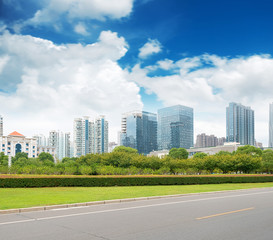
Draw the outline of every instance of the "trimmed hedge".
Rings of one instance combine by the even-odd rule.
[[[273,175],[239,176],[232,175],[230,176],[187,176],[171,177],[167,176],[161,177],[84,177],[78,178],[66,177],[58,178],[54,177],[40,178],[0,178],[0,188],[21,188],[44,187],[97,187],[120,186],[130,186],[165,185],[183,185],[206,184],[236,183],[252,183],[273,182]]]

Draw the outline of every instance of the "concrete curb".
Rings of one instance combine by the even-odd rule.
[[[54,205],[37,207],[23,208],[16,209],[0,210],[0,215],[3,214],[14,214],[14,213],[18,214],[26,212],[39,211],[44,211],[56,209],[62,209],[86,206],[98,205],[107,204],[119,203],[137,201],[148,200],[152,200],[166,198],[170,198],[187,196],[198,195],[205,195],[218,193],[239,192],[250,190],[259,189],[273,189],[273,187],[266,187],[262,188],[256,188],[244,189],[232,190],[216,191],[210,192],[190,193],[186,194],[166,195],[161,196],[141,197],[137,198],[119,199],[110,200],[98,201],[79,203],[68,204]]]

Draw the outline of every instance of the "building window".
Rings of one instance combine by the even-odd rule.
[[[5,144],[2,144],[2,147],[5,147]]]
[[[27,151],[30,149],[26,148],[26,152]]]
[[[33,158],[35,158],[35,155],[33,155]]]
[[[26,142],[26,146],[29,146],[28,142],[27,144]]]
[[[33,146],[33,149],[35,149],[35,146]]]
[[[8,145],[11,145],[10,141],[9,143],[8,141]]]
[[[9,146],[8,149],[9,150],[11,150]]]

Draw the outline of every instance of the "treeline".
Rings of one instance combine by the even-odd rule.
[[[18,153],[12,160],[12,166],[8,168],[8,158],[2,152],[0,155],[0,173],[25,174],[38,174],[61,175],[145,175],[149,174],[162,175],[174,174],[178,175],[185,174],[201,174],[224,173],[273,173],[273,150],[263,150],[250,146],[239,147],[238,150],[232,153],[222,151],[214,155],[208,155],[204,153],[196,153],[192,158],[188,158],[188,154],[186,150],[182,148],[178,149],[171,149],[168,156],[163,158],[155,157],[149,157],[138,154],[135,149],[120,146],[114,149],[113,153],[97,154],[89,154],[76,158],[65,158],[55,164],[53,157],[47,153],[41,153],[38,158],[28,158],[26,153]]]

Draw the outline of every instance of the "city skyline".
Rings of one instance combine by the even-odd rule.
[[[5,119],[4,134],[17,130],[29,136],[39,133],[45,134],[52,129],[59,129],[64,132],[72,132],[71,123],[75,117],[87,115],[94,116],[105,114],[110,121],[109,141],[116,141],[116,134],[120,129],[120,115],[131,110],[154,112],[158,109],[179,104],[191,107],[195,112],[194,136],[204,132],[218,136],[225,136],[225,107],[230,102],[237,102],[252,108],[255,112],[255,135],[257,141],[262,142],[264,146],[268,146],[268,104],[273,102],[273,87],[271,83],[273,78],[273,33],[267,29],[272,29],[273,19],[271,12],[273,5],[269,0],[239,1],[215,1],[140,0],[105,1],[75,1],[50,0],[44,1],[2,0],[0,4],[0,100],[1,104],[0,113]]]

